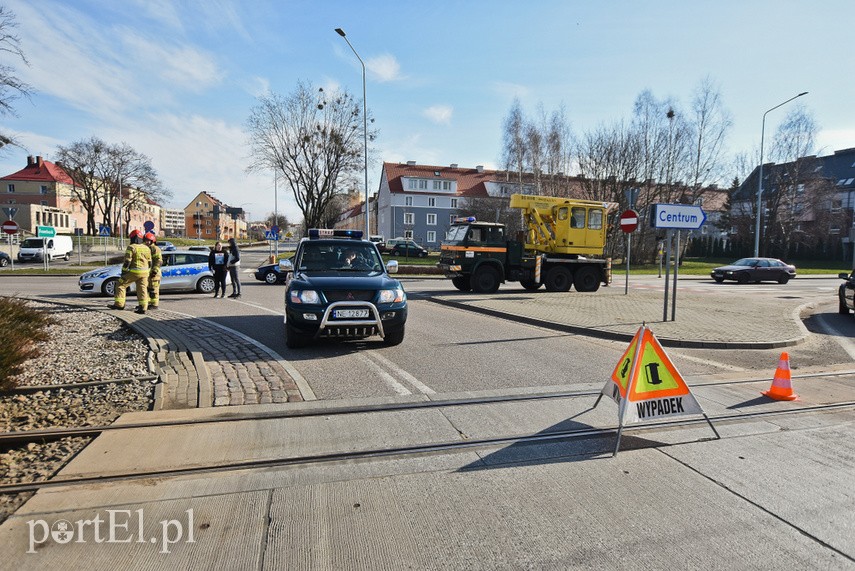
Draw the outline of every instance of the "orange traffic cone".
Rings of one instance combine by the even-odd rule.
[[[788,353],[784,351],[781,355],[770,389],[761,393],[764,395],[775,400],[779,400],[792,401],[797,399],[798,395],[794,394],[791,384],[791,376]]]

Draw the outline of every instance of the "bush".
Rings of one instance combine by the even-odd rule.
[[[54,322],[48,314],[27,305],[27,301],[17,298],[0,297],[0,313],[4,318],[4,336],[3,341],[0,345],[0,390],[13,390],[17,384],[13,378],[21,372],[23,364],[29,359],[39,354],[39,342],[47,340],[47,334],[46,327]]]

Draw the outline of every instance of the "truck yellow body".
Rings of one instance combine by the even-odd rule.
[[[577,291],[587,292],[596,291],[600,285],[611,283],[610,261],[587,256],[602,256],[607,234],[607,214],[614,204],[601,202],[542,196],[514,194],[510,200],[510,206],[521,210],[525,230],[522,240],[513,240],[506,236],[504,225],[479,222],[471,218],[461,219],[451,226],[443,244],[439,266],[459,290],[491,293],[496,291],[502,282],[519,281],[525,289],[534,290],[545,284],[547,291],[567,291],[575,284]]]

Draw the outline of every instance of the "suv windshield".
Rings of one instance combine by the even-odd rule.
[[[448,230],[446,238],[449,241],[462,241],[466,236],[468,225],[463,225],[459,226],[453,226]]]
[[[297,265],[298,271],[314,272],[337,271],[383,271],[382,261],[372,245],[359,242],[323,242],[309,241],[304,244]]]
[[[38,239],[34,238],[29,238],[24,240],[21,244],[20,248],[43,248],[43,239],[39,238]]]

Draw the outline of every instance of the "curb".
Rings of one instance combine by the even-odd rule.
[[[577,326],[557,323],[540,319],[507,313],[492,309],[473,306],[445,299],[438,299],[434,297],[424,297],[425,300],[442,305],[548,329],[584,336],[609,340],[630,342],[635,335],[613,331],[593,329]],[[799,317],[802,312],[812,308],[816,303],[812,302],[794,309],[793,314],[805,334],[797,338],[782,341],[766,342],[727,342],[674,339],[657,335],[657,339],[664,346],[682,348],[711,349],[774,349],[794,346],[805,342],[809,333]]]

